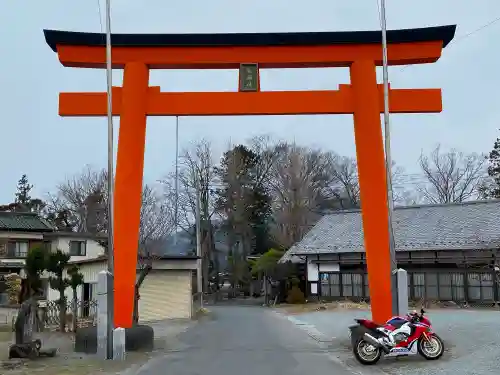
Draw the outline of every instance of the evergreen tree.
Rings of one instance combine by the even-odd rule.
[[[487,195],[493,198],[500,198],[500,138],[497,138],[494,144],[493,150],[489,153],[489,165],[488,172],[489,176],[493,179],[494,183],[492,185],[488,190]]]
[[[221,180],[223,187],[217,191],[218,198],[217,203],[220,210],[225,212],[227,216],[227,227],[233,237],[230,247],[234,246],[238,240],[243,240],[245,256],[255,252],[259,253],[267,251],[266,244],[268,236],[267,226],[271,213],[271,197],[259,180],[258,167],[261,160],[259,155],[243,145],[239,145],[223,154],[220,167],[216,168],[216,172]]]
[[[23,174],[17,185],[17,190],[15,194],[15,198],[14,203],[4,206],[0,206],[0,211],[12,210],[13,211],[23,211],[40,213],[46,205],[41,199],[36,198],[32,198],[30,194],[33,187],[29,182],[26,174]]]
[[[17,191],[15,194],[15,202],[18,206],[20,210],[25,210],[30,211],[31,199],[30,192],[33,187],[29,182],[26,174],[23,174],[17,185]]]

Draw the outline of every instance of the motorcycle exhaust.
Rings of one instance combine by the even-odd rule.
[[[383,344],[379,341],[373,336],[368,333],[366,333],[363,335],[363,339],[372,345],[378,348],[381,348],[386,354],[390,352],[390,350],[387,346]]]

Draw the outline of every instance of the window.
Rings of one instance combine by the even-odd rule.
[[[438,275],[439,287],[439,300],[449,301],[453,299],[452,296],[452,275],[448,273],[439,273]]]
[[[493,276],[491,273],[481,272],[472,272],[468,274],[468,296],[470,301],[490,301],[494,300],[493,291]]]
[[[357,273],[346,273],[342,275],[342,297],[363,297],[363,289],[364,285],[363,284],[362,275]]]
[[[425,274],[423,273],[418,272],[414,272],[412,275],[413,280],[414,292],[413,298],[416,299],[425,299]]]
[[[86,242],[84,241],[70,241],[70,245],[69,254],[71,256],[85,256],[86,254]]]
[[[321,297],[341,297],[339,284],[340,282],[340,273],[320,273],[321,287],[320,286]]]
[[[9,242],[8,245],[8,255],[9,257],[18,258],[23,258],[27,256],[28,250],[28,242]]]
[[[448,274],[444,274],[431,272],[424,275],[425,293],[424,297],[427,299],[436,300],[442,299],[446,296],[450,295],[451,299],[451,284],[450,286],[451,279]]]

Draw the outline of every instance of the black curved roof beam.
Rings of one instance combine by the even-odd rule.
[[[218,34],[112,34],[112,47],[191,47],[212,46],[307,46],[353,44],[381,44],[381,31],[344,31],[342,32],[298,32],[276,33],[240,33]],[[399,43],[410,43],[434,41],[443,41],[443,48],[449,44],[455,35],[456,25],[409,29],[387,30],[387,40],[388,44]],[[57,45],[88,46],[106,46],[105,34],[97,33],[74,32],[53,30],[44,30],[45,40],[53,51],[57,52]]]
[[[129,62],[140,61],[152,69],[237,69],[241,63],[256,63],[263,68],[347,67],[355,60],[364,59],[372,60],[378,65],[382,65],[381,31],[355,31],[350,32],[264,33],[228,34],[113,34],[111,38],[113,49],[113,68],[122,68]],[[404,65],[436,62],[440,57],[443,49],[454,37],[456,26],[441,26],[417,29],[391,30],[387,32],[390,65]],[[105,68],[105,34],[44,30],[45,38],[49,46],[57,53],[62,65],[71,67]]]

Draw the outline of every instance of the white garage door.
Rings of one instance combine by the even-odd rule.
[[[146,322],[164,319],[179,318],[191,318],[192,293],[191,284],[192,282],[191,271],[185,270],[153,270],[145,279],[140,289],[139,312],[139,318],[141,322]]]

